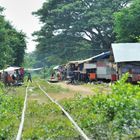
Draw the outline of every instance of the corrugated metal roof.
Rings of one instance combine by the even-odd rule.
[[[95,60],[100,59],[102,59],[110,56],[110,51],[106,52],[104,52],[95,56],[91,57],[87,59],[75,61],[69,61],[69,64],[76,64],[74,63],[81,64],[87,62],[88,62],[95,59]]]
[[[114,57],[115,62],[129,62],[136,61],[140,61],[140,43],[113,43],[112,45],[112,49]]]
[[[95,60],[99,59],[103,59],[104,58],[109,57],[110,53],[110,51],[106,52],[104,52],[102,53],[87,59],[83,60],[83,62],[86,62],[91,61],[95,59]]]

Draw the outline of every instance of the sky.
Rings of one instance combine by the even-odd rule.
[[[5,7],[4,14],[7,20],[9,20],[15,28],[19,31],[23,30],[22,31],[27,35],[27,48],[26,52],[31,52],[35,50],[36,43],[33,41],[33,37],[31,35],[33,32],[39,30],[41,26],[41,23],[39,23],[39,19],[33,15],[32,14],[33,11],[36,11],[41,8],[43,3],[46,0],[0,0],[0,6]]]

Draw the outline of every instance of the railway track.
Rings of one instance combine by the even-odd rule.
[[[44,100],[44,104],[46,101],[48,105],[50,104],[54,104],[55,107],[59,110],[63,117],[66,117],[64,118],[68,120],[71,125],[72,127],[73,125],[72,131],[76,131],[73,133],[77,133],[76,135],[81,139],[87,140],[91,140],[88,137],[78,125],[73,119],[71,116],[59,103],[49,96],[49,94],[37,83],[36,82],[36,87],[30,87],[30,85],[29,84],[26,88],[26,92],[24,101],[24,105],[22,111],[21,121],[19,127],[18,134],[17,132],[16,140],[20,140],[23,139],[24,133],[28,127],[30,127],[28,126],[30,125],[34,126],[36,125],[35,123],[38,123],[38,121],[35,121],[36,114],[37,109],[32,114],[32,118],[29,115],[30,114],[31,114],[31,110],[30,112],[28,108],[31,107],[32,106],[32,102],[31,105],[31,106],[27,104],[30,104],[30,101],[37,100],[38,100],[38,96],[40,99],[40,97]],[[34,92],[34,88],[36,88],[38,92],[38,93],[35,94]],[[34,122],[33,123],[35,124],[30,124],[31,123],[33,118]],[[44,113],[44,117],[47,118],[47,114],[45,115]],[[54,116],[51,117],[51,119],[56,116],[55,115],[54,113]],[[31,97],[34,95],[35,97],[35,99]],[[44,109],[47,110],[47,109],[48,108]],[[43,122],[42,125],[44,125]],[[67,129],[69,128],[64,128]],[[42,101],[41,99],[40,101]],[[29,111],[30,113],[28,113]],[[62,113],[63,111],[63,115]],[[29,125],[28,125],[28,124],[29,122]]]

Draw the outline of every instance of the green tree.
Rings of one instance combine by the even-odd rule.
[[[3,16],[1,14],[0,16],[0,55],[1,57],[0,62],[0,66],[2,69],[5,65],[13,62],[11,52],[12,54],[12,50],[7,43],[6,39],[7,41],[7,34],[5,28],[6,23]]]
[[[8,65],[13,65],[20,66],[22,64],[25,52],[26,44],[25,38],[25,34],[24,33],[20,31],[20,32],[15,29],[11,24],[10,22],[5,20],[5,18],[2,13],[3,12],[3,8],[0,8],[0,57],[1,55],[0,64],[0,68],[6,67]]]
[[[36,62],[36,58],[34,52],[32,53],[25,53],[24,61],[23,66],[26,68],[30,68],[34,67],[34,66]]]
[[[140,1],[138,0],[134,0],[129,7],[125,8],[119,12],[116,13],[114,17],[115,17],[114,19],[115,25],[115,29],[114,29],[117,35],[117,42],[139,42],[140,40]]]
[[[121,9],[127,5],[130,0],[119,0],[115,1],[111,0],[61,0],[49,0],[44,3],[41,9],[34,13],[34,14],[38,16],[43,25],[40,31],[33,33],[37,37],[36,41],[39,43],[37,47],[37,51],[39,55],[46,54],[47,60],[51,59],[51,62],[57,57],[57,62],[61,62],[66,61],[71,59],[82,58],[96,54],[100,52],[109,50],[111,44],[115,39],[115,35],[113,31],[113,14]]]

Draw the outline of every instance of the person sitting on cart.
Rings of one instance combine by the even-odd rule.
[[[51,79],[55,79],[55,72],[52,72],[51,77]]]
[[[56,74],[58,82],[59,81],[61,80],[61,74],[59,70],[58,70]]]

